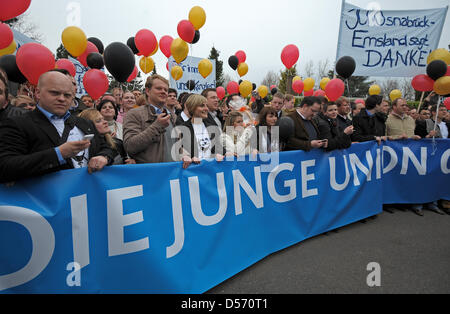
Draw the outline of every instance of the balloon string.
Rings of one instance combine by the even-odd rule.
[[[435,132],[437,128],[437,121],[439,112],[440,104],[441,106],[442,96],[439,96],[436,112],[435,120],[434,129],[433,131]],[[437,146],[436,139],[435,135],[433,136],[432,145],[433,149],[431,155],[434,156],[437,150]]]
[[[351,93],[350,95],[349,81],[350,80],[346,79],[347,87],[348,97],[351,98],[352,98]]]

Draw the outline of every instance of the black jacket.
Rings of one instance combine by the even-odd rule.
[[[210,119],[204,119],[203,122],[208,130],[209,135],[211,142],[211,155],[218,154],[224,154],[224,149],[221,140],[221,131],[218,126],[210,121]],[[189,134],[184,134],[186,133],[181,131],[182,141],[183,148],[190,153],[190,157],[198,157],[198,147],[194,129],[192,124],[191,119],[187,121],[182,125],[189,130]]]
[[[384,113],[378,112],[371,116],[368,115],[366,110],[362,110],[359,114],[355,116],[353,120],[354,132],[351,139],[355,142],[363,142],[375,140],[376,136],[386,136],[386,128],[385,124],[387,117]]]
[[[347,127],[352,125],[352,120],[346,117],[345,118],[338,114],[337,118],[336,119],[337,126],[339,131],[342,132],[347,128]]]
[[[338,129],[337,120],[333,120],[327,117],[321,112],[315,117],[315,121],[318,126],[319,130],[319,139],[328,139],[328,144],[327,151],[331,151],[337,149],[345,149],[351,147],[351,137]]]
[[[65,165],[60,165],[57,155],[54,148],[63,144],[57,130],[40,110],[38,109],[21,116],[5,120],[0,123],[0,183],[12,182],[30,177],[38,176],[66,169],[71,169],[73,166],[71,159],[67,159]],[[72,115],[65,121],[71,128],[76,127],[85,134],[95,134],[89,149],[89,154],[90,158],[96,156],[105,156],[111,165],[116,154],[107,144],[105,140],[100,136],[92,122]]]
[[[2,121],[6,119],[18,116],[20,116],[27,113],[29,111],[22,108],[16,107],[10,104],[8,104],[5,108],[1,109],[0,110],[0,121]]]

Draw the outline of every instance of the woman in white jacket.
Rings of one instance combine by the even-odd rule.
[[[229,114],[225,122],[223,131],[222,136],[222,142],[226,156],[243,156],[252,153],[251,138],[254,134],[254,126],[250,126],[244,129],[244,121],[242,113],[237,111],[233,111],[229,113]]]

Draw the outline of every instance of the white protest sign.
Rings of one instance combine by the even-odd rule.
[[[365,76],[412,77],[426,72],[427,57],[431,51],[437,49],[447,13],[448,7],[435,9],[402,11],[384,10],[378,7],[366,10],[347,3],[343,0],[337,54],[337,60],[344,56],[350,56],[354,58],[357,66],[354,75]]]
[[[173,58],[171,56],[168,62],[169,66],[169,74],[173,67],[177,65],[181,67],[183,71],[183,77],[176,82],[170,74],[170,87],[176,89],[179,94],[185,92],[200,94],[204,90],[208,88],[216,88],[216,64],[215,60],[210,60],[213,66],[213,69],[211,73],[205,80],[199,72],[198,67],[199,62],[204,58],[188,57],[178,65]],[[195,86],[194,90],[190,91],[186,84],[191,80],[195,81]]]

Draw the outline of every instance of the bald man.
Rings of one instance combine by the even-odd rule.
[[[105,141],[98,133],[93,123],[70,114],[69,110],[73,99],[73,89],[71,80],[64,74],[53,70],[41,75],[36,91],[36,96],[39,101],[35,110],[22,116],[5,120],[0,123],[0,183],[6,183],[67,169],[87,167],[89,172],[99,171],[112,162],[115,154],[109,147]],[[85,135],[94,135],[93,140],[85,139]]]

